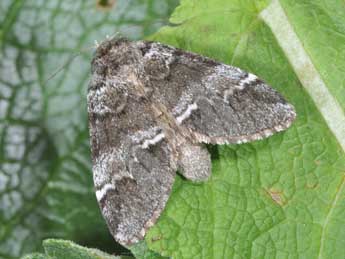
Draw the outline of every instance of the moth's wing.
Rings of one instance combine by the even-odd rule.
[[[180,124],[190,130],[197,141],[200,142],[220,144],[225,143],[236,143],[238,144],[261,139],[268,137],[277,132],[283,131],[289,127],[295,118],[296,114],[294,108],[283,99],[280,94],[263,83],[257,83],[253,85],[244,86],[244,89],[234,90],[230,90],[231,94],[224,94],[223,98],[216,96],[197,96],[192,105],[196,109]],[[228,83],[229,89],[233,85]]]
[[[94,179],[97,199],[103,215],[114,238],[123,245],[128,245],[142,239],[147,229],[153,225],[163,209],[168,199],[174,181],[177,165],[173,155],[163,133],[156,123],[155,118],[148,104],[137,98],[110,87],[99,85],[90,88],[88,95],[88,106]]]
[[[177,123],[190,131],[194,135],[196,142],[218,143],[240,143],[260,139],[271,135],[275,132],[281,131],[289,127],[295,118],[296,114],[292,105],[288,104],[280,94],[254,75],[237,68],[220,63],[208,58],[157,43],[151,43],[144,49],[144,59],[146,58],[147,75],[154,74],[154,71],[159,71],[159,75],[164,75],[163,79],[155,78],[155,86],[161,88],[156,93],[156,97],[165,105],[175,118]]]

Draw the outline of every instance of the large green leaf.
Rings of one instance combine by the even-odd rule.
[[[40,247],[42,238],[55,237],[71,239],[81,244],[119,252],[117,247],[110,235],[101,216],[93,191],[86,111],[86,95],[92,50],[95,40],[102,41],[107,34],[111,35],[117,32],[132,39],[141,38],[154,32],[161,26],[167,23],[170,13],[177,4],[177,0],[118,0],[109,11],[96,8],[96,1],[78,0],[74,1],[52,0],[47,1],[29,0],[0,0],[0,190],[0,258],[16,258],[24,253],[33,251]],[[52,78],[56,69],[68,61],[83,48],[87,49]]]
[[[202,184],[194,184],[178,177],[167,207],[156,226],[147,234],[146,243],[133,248],[134,254],[146,258],[156,258],[157,254],[179,258],[343,258],[345,253],[344,204],[345,137],[344,122],[345,47],[345,8],[342,1],[303,1],[217,0],[183,0],[170,19],[173,26],[164,28],[152,38],[186,49],[194,51],[240,67],[259,75],[281,92],[297,109],[298,119],[292,128],[267,140],[245,145],[210,147],[213,159],[213,174],[211,180]],[[92,189],[85,105],[85,97],[90,57],[90,53],[85,53],[50,80],[46,81],[56,68],[70,59],[77,50],[116,31],[132,38],[139,38],[149,34],[164,22],[175,1],[149,0],[116,1],[115,11],[107,12],[96,9],[92,1],[47,1],[1,0],[0,5],[0,197],[0,258],[14,258],[37,247],[43,237],[60,237],[72,239],[81,243],[106,249],[113,245],[98,210]]]
[[[133,259],[133,257],[125,256],[114,256],[105,253],[99,250],[80,246],[70,241],[53,239],[48,239],[43,242],[43,246],[46,254],[39,254],[37,253],[24,256],[22,259],[44,259],[42,258],[49,259]]]
[[[158,223],[146,236],[148,247],[162,255],[180,259],[207,258],[345,258],[345,229],[343,225],[345,217],[345,190],[344,186],[345,158],[345,115],[345,57],[345,6],[343,1],[291,1],[207,0],[183,0],[172,16],[170,22],[176,25],[163,28],[151,38],[185,49],[193,51],[242,68],[259,75],[280,92],[297,108],[297,119],[291,128],[266,140],[249,144],[212,147],[213,163],[212,179],[202,184],[195,184],[178,177],[168,204]]]

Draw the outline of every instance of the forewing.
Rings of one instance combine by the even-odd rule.
[[[229,86],[224,92],[222,96],[197,96],[193,104],[195,108],[185,119],[181,124],[190,130],[198,141],[209,143],[241,143],[261,139],[288,128],[295,118],[296,114],[294,108],[284,100],[280,94],[259,80],[252,84],[245,84],[239,87],[231,85],[232,83],[225,79],[222,86]]]
[[[148,43],[143,51],[146,61],[147,75],[160,74],[162,78],[150,77],[159,89],[155,94],[155,98],[165,105],[175,118],[177,123],[191,132],[197,142],[218,143],[240,143],[260,139],[271,135],[276,132],[281,131],[289,127],[296,116],[293,106],[287,103],[280,94],[254,75],[237,68],[220,63],[208,58],[157,43]]]
[[[164,134],[156,122],[148,103],[113,87],[94,80],[91,84],[88,95],[88,105],[94,180],[97,199],[103,215],[114,238],[123,245],[128,245],[142,239],[146,231],[156,220],[166,204],[174,180],[176,169],[175,160]]]

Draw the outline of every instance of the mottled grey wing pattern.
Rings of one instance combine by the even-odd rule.
[[[93,165],[94,182],[97,198],[104,217],[114,238],[122,244],[128,245],[142,239],[146,231],[156,220],[165,206],[169,196],[177,168],[175,158],[172,153],[170,144],[164,138],[164,133],[158,124],[150,106],[150,103],[132,88],[133,84],[132,80],[136,80],[135,74],[131,80],[125,79],[121,81],[121,75],[114,76],[107,70],[115,64],[111,59],[107,60],[103,55],[107,54],[107,50],[104,45],[103,49],[99,49],[93,62],[93,75],[88,94],[88,107]],[[132,73],[131,68],[126,71]],[[118,73],[122,73],[120,68]]]
[[[227,143],[241,143],[264,138],[289,127],[296,116],[293,106],[287,103],[279,93],[270,87],[257,77],[238,68],[223,64],[202,56],[153,42],[147,44],[144,50],[144,60],[147,59],[148,74],[153,74],[159,66],[164,73],[158,73],[164,78],[156,78],[154,84],[160,88],[156,93],[156,98],[166,105],[175,117],[177,123],[191,131],[198,142],[202,142],[218,144]]]
[[[201,143],[239,143],[263,138],[287,128],[296,116],[294,108],[289,104],[276,92],[255,76],[238,69],[195,54],[157,43],[141,41],[133,42],[123,39],[104,41],[97,49],[92,65],[92,75],[88,95],[88,107],[93,165],[94,181],[97,199],[105,219],[114,238],[123,245],[129,245],[143,238],[147,229],[156,221],[167,202],[177,169],[183,176],[193,181],[207,180],[211,172],[210,155]]]

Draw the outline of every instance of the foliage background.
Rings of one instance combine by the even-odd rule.
[[[91,53],[84,52],[53,78],[45,82],[58,66],[70,60],[75,52],[116,31],[133,39],[147,37],[218,59],[224,63],[233,64],[256,74],[276,88],[296,107],[298,118],[291,129],[266,140],[244,145],[210,146],[213,159],[212,179],[202,184],[193,184],[178,176],[170,200],[158,223],[148,234],[144,242],[130,249],[139,258],[159,258],[158,254],[177,258],[344,258],[345,248],[344,207],[345,135],[345,15],[344,1],[238,0],[182,0],[174,11],[177,1],[118,1],[108,13],[95,8],[94,2],[78,1],[5,1],[0,2],[1,44],[0,77],[0,128],[1,132],[0,175],[0,258],[16,258],[22,254],[40,248],[41,239],[51,237],[70,239],[80,244],[100,248],[109,252],[119,251],[106,230],[94,197],[91,179],[85,99]],[[53,244],[58,244],[50,241],[45,244],[51,248]],[[163,24],[169,25],[154,33]]]

